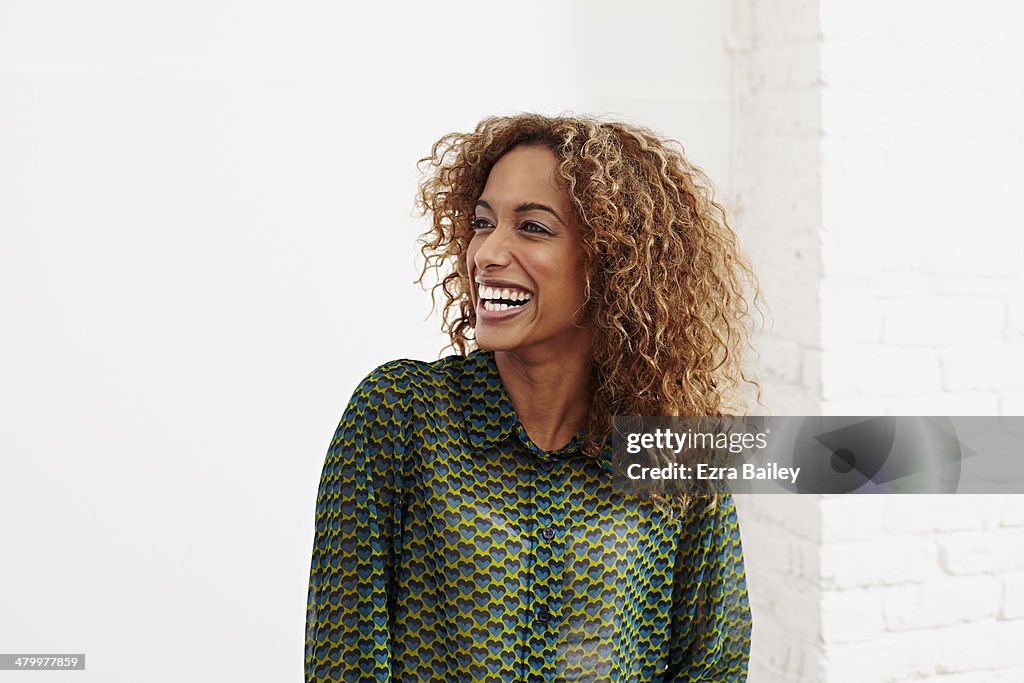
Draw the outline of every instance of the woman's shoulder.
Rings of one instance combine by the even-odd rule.
[[[458,391],[461,379],[467,371],[472,373],[476,370],[475,366],[480,364],[480,350],[466,355],[450,355],[434,361],[424,361],[405,358],[397,359],[380,364],[364,377],[357,389],[357,393],[372,394],[384,393],[393,397],[421,397],[427,394],[434,395]]]

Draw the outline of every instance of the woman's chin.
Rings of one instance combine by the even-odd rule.
[[[477,345],[481,348],[492,351],[512,351],[519,347],[521,340],[510,335],[490,330],[483,330],[478,327],[476,331],[476,339]]]

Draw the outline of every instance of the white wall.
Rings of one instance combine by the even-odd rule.
[[[1024,117],[1020,79],[1024,58],[1019,42],[1024,16],[1019,2],[895,2],[736,0],[736,155],[734,190],[742,201],[738,227],[745,235],[764,237],[755,251],[769,296],[774,292],[776,324],[765,345],[774,355],[766,367],[773,412],[848,415],[1020,415],[1024,385],[1024,340],[1020,321],[1024,298],[1024,230],[1010,203],[1024,188],[1020,160],[1024,147],[1018,124]],[[751,681],[767,682],[926,681],[956,683],[1024,681],[1024,614],[1020,605],[1024,573],[1024,496],[745,497],[740,503],[756,628]]]
[[[357,380],[374,366],[394,357],[436,358],[442,344],[425,295],[412,284],[420,220],[411,216],[417,161],[444,131],[468,128],[486,114],[527,110],[608,113],[647,124],[679,140],[729,193],[731,96],[728,4],[712,0],[634,2],[628,15],[614,2],[429,3],[133,2],[109,0],[84,3],[9,0],[0,6],[0,361],[0,530],[6,544],[0,571],[0,641],[5,652],[86,652],[84,681],[300,680],[303,625],[316,486],[329,438]]]
[[[820,139],[822,129],[819,72],[820,55],[817,2],[735,1],[731,41],[734,51],[734,160],[732,182],[737,227],[754,260],[769,313],[769,325],[757,336],[764,403],[773,415],[811,415],[820,413],[819,340],[823,314],[818,291],[822,275],[820,245],[822,190]],[[819,667],[823,619],[820,556],[824,532],[818,496],[740,495],[736,501],[742,525],[753,625],[749,681],[753,683],[813,683],[822,679]]]
[[[1024,225],[1009,203],[1024,190],[1020,121],[1024,119],[1024,53],[1019,40],[1024,24],[1024,7],[1012,1],[978,3],[965,0],[897,3],[821,0],[823,158],[822,311],[832,311],[822,328],[822,409],[825,414],[1008,415],[1024,413],[1024,338],[1015,319],[1024,301]],[[823,526],[830,531],[822,550],[824,668],[829,681],[954,681],[958,683],[1024,680],[1024,619],[1018,594],[1024,578],[1024,496],[885,496],[862,501],[842,497],[822,503]]]

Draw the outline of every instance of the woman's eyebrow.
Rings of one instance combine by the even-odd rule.
[[[535,210],[544,211],[552,214],[555,218],[564,223],[558,213],[552,208],[546,205],[534,202],[526,202],[518,205],[515,209],[515,213],[522,213]]]
[[[514,210],[517,213],[523,213],[536,210],[548,212],[561,222],[564,222],[558,213],[550,206],[535,202],[525,202],[518,205]],[[487,209],[493,211],[489,203],[482,199],[478,199],[476,205]]]

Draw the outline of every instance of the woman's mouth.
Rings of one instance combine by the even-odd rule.
[[[532,294],[528,291],[513,287],[493,287],[481,284],[478,288],[478,298],[480,306],[484,311],[496,313],[513,310],[518,311],[532,300]]]

